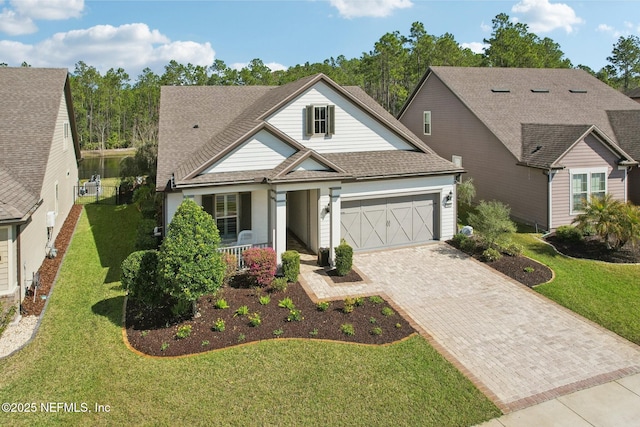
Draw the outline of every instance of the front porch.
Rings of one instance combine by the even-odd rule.
[[[166,224],[170,223],[172,217],[183,198],[191,198],[213,217],[220,232],[222,243],[221,251],[235,255],[238,259],[238,268],[245,268],[241,253],[251,247],[272,247],[276,253],[278,264],[281,264],[281,254],[289,249],[304,247],[306,251],[315,254],[321,248],[329,248],[331,264],[334,248],[340,243],[340,189],[339,182],[324,182],[320,183],[256,184],[235,185],[192,189],[167,194]],[[244,232],[250,232],[251,238],[243,241],[241,238]],[[289,230],[296,238],[289,238]]]

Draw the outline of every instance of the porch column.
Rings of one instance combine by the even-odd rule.
[[[277,256],[277,263],[280,267],[282,261],[281,259],[281,255],[286,249],[286,238],[287,240],[286,229],[287,225],[286,218],[286,191],[273,191],[272,196],[274,204],[274,210],[272,218],[273,222],[273,247]]]
[[[329,258],[331,265],[334,265],[335,253],[335,249],[340,243],[341,226],[340,219],[341,202],[340,197],[341,187],[331,187],[330,190],[330,248]]]

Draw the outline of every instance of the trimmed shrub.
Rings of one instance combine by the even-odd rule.
[[[496,261],[502,257],[501,253],[497,250],[493,248],[487,248],[489,249],[484,250],[482,254],[482,259],[487,262],[491,262]]]
[[[558,240],[565,241],[569,241],[578,242],[584,240],[583,232],[577,228],[573,226],[568,225],[564,225],[557,228],[555,232],[555,235]]]
[[[339,276],[345,276],[352,270],[353,254],[353,250],[351,246],[343,239],[342,240],[338,247],[335,248],[335,263],[336,271]]]
[[[257,285],[265,287],[271,284],[275,275],[277,267],[277,260],[275,251],[271,248],[251,248],[244,251],[242,256],[248,269],[248,274]]]
[[[452,242],[456,247],[461,248],[464,242],[468,240],[469,240],[469,236],[466,235],[461,233],[458,233],[452,237]]]
[[[282,270],[283,274],[287,281],[293,283],[297,281],[300,270],[300,255],[297,251],[293,250],[287,250],[282,255]]]
[[[158,284],[156,275],[158,259],[158,251],[154,250],[144,250],[131,253],[121,264],[121,281],[123,288],[127,289],[130,297],[150,306],[156,306],[164,299],[165,294]]]
[[[186,198],[180,205],[168,227],[167,234],[159,250],[158,257],[158,282],[163,291],[177,299],[191,302],[194,316],[196,313],[196,302],[202,295],[215,293],[223,284],[225,268],[221,255],[217,250],[220,240],[219,233],[213,218],[192,200]]]
[[[463,251],[467,253],[474,253],[476,249],[477,245],[476,240],[473,238],[467,237],[467,238],[461,241],[460,248]]]

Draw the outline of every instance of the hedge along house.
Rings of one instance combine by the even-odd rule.
[[[640,185],[631,184],[633,176],[640,174],[633,154],[640,156],[640,105],[582,70],[572,69],[542,69],[431,67],[416,88],[399,114],[400,121],[413,131],[438,154],[465,168],[473,179],[477,190],[477,200],[499,200],[509,205],[514,219],[548,230],[571,223],[588,196],[610,193],[617,199],[638,202],[640,197],[633,197],[634,191],[640,196]]]
[[[357,250],[376,249],[451,238],[455,231],[455,179],[463,170],[438,156],[398,121],[358,87],[341,87],[324,75],[318,74],[281,86],[247,86],[163,87],[161,91],[157,190],[164,193],[164,223],[168,224],[183,198],[192,198],[214,217],[224,243],[229,246],[243,243],[269,245],[280,255],[287,249],[287,233],[293,234],[312,252],[329,247],[331,259],[342,237]],[[241,231],[251,230],[248,239]]]
[[[54,242],[74,202],[73,194],[78,178],[77,164],[80,154],[75,125],[68,72],[64,69],[12,68],[0,66],[0,98],[3,104],[0,110],[0,178],[3,184],[0,188],[0,296],[16,301],[21,299],[47,255],[51,254]]]

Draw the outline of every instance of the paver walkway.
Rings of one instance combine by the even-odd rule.
[[[330,284],[330,279],[318,273],[316,267],[309,263],[302,266],[303,280],[319,299],[336,299],[351,295],[383,293],[410,316],[430,342],[466,375],[506,413],[582,389],[640,372],[640,347],[550,301],[522,285],[494,271],[444,243],[423,246],[356,254],[353,263],[366,277],[364,283],[339,286]]]

